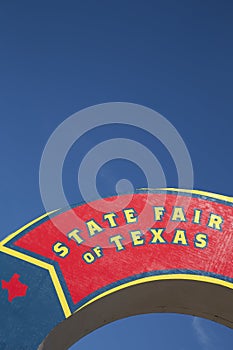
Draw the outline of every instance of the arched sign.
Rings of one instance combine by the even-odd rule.
[[[79,339],[102,325],[121,318],[136,314],[154,312],[171,312],[195,315],[207,318],[233,328],[233,198],[199,191],[169,189],[144,191],[133,194],[125,194],[118,197],[116,206],[114,197],[76,206],[67,210],[60,210],[42,216],[4,239],[0,247],[1,280],[0,289],[0,349],[66,349]]]

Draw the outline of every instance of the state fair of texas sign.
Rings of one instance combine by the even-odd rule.
[[[194,315],[210,319],[233,328],[233,198],[200,191],[168,189],[143,191],[133,194],[123,194],[117,199],[129,204],[115,211],[112,198],[107,198],[107,211],[106,200],[102,199],[92,203],[81,204],[67,210],[60,210],[44,215],[5,238],[0,245],[0,303],[1,307],[0,320],[0,349],[66,349],[79,339],[100,326],[121,318],[142,313],[159,312],[170,312]],[[70,212],[81,219],[79,228]],[[104,200],[105,210],[101,209]]]

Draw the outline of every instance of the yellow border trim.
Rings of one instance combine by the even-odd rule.
[[[58,210],[55,210],[48,213],[46,213],[36,219],[25,225],[13,233],[8,236],[0,242],[0,251],[7,254],[15,257],[19,259],[40,267],[49,271],[50,276],[51,278],[59,300],[66,318],[70,316],[71,312],[61,285],[56,272],[54,266],[48,263],[44,262],[40,260],[14,250],[10,248],[4,246],[4,245],[16,236],[29,227]]]
[[[16,231],[6,237],[1,241],[0,242],[0,246],[5,245],[7,243],[23,231],[27,229],[29,227],[38,222],[44,218],[54,213],[60,209],[58,209],[44,214],[28,223]]]
[[[54,266],[52,265],[37,259],[4,246],[7,243],[23,231],[34,224],[38,222],[49,215],[54,213],[60,209],[58,209],[44,214],[30,222],[0,241],[0,251],[17,258],[23,260],[47,270],[48,270],[66,318],[70,316],[71,312],[69,307],[63,290],[56,272]],[[168,275],[162,275],[146,277],[126,283],[103,293],[95,297],[91,300],[79,308],[76,312],[87,306],[92,303],[108,295],[128,287],[139,284],[153,281],[166,280],[190,280],[211,283],[223,286],[228,288],[233,289],[233,283],[228,282],[212,277],[188,274],[170,274]],[[217,194],[200,190],[195,190],[172,188],[141,188],[137,190],[145,191],[154,190],[158,190],[180,192],[200,195],[233,203],[233,197]]]
[[[233,203],[233,197],[217,194],[205,191],[199,190],[180,189],[176,188],[139,188],[138,190],[146,191],[151,190],[151,191],[155,190],[159,190],[170,191],[187,193],[210,197],[216,199]]]
[[[79,308],[76,312],[87,306],[92,303],[108,295],[128,287],[143,283],[155,281],[168,280],[189,280],[210,283],[222,286],[233,289],[233,283],[224,281],[217,278],[205,276],[196,275],[188,274],[169,274],[167,275],[162,275],[146,277],[126,283],[103,293],[97,296]],[[177,188],[140,188],[137,190],[146,191],[155,190],[159,190],[179,192],[194,194],[209,197],[220,200],[230,202],[228,203],[233,203],[233,197],[222,195],[200,190],[179,189]]]
[[[123,289],[139,284],[155,281],[168,280],[188,280],[197,281],[215,284],[229,288],[233,290],[233,283],[224,281],[217,278],[198,275],[188,274],[170,274],[166,275],[159,275],[141,278],[121,285],[111,289],[93,298],[93,299],[86,303],[77,310],[75,312],[79,311],[83,308],[96,301],[106,296],[116,292]]]
[[[4,246],[0,246],[0,251],[7,254],[15,257],[19,259],[40,267],[44,269],[48,270],[53,283],[60,302],[65,315],[65,317],[69,317],[71,314],[71,312],[66,299],[62,288],[58,278],[57,274],[53,265],[47,263],[14,250]]]
[[[220,200],[230,202],[228,203],[233,203],[233,197],[217,194],[205,191],[199,190],[180,189],[178,188],[140,188],[137,190],[145,191],[152,190],[150,191],[157,190],[170,191],[187,193],[200,195],[209,197]],[[29,227],[38,222],[47,216],[48,216],[60,210],[61,209],[57,209],[50,212],[44,214],[30,222],[25,225],[16,231],[6,237],[1,241],[0,242],[0,246],[4,245],[23,231],[27,229]]]

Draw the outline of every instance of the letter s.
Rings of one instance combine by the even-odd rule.
[[[64,243],[60,242],[56,242],[53,246],[53,250],[56,255],[60,257],[65,258],[69,253],[69,249]]]

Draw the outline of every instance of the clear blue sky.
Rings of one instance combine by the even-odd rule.
[[[233,1],[198,0],[176,1],[37,1],[23,1],[0,1],[0,54],[1,178],[1,211],[0,232],[3,237],[44,212],[38,185],[38,172],[41,154],[45,144],[51,133],[65,118],[81,109],[98,103],[114,101],[129,101],[150,107],[161,113],[177,128],[187,145],[193,162],[195,178],[195,188],[233,196],[232,176],[233,172],[232,156],[233,100],[233,48],[232,44],[233,22]],[[155,349],[193,350],[198,349],[208,350],[231,349],[233,342],[233,331],[211,322],[180,315],[146,315],[115,322],[87,336],[71,349],[140,349],[148,347]],[[107,138],[106,129],[99,129],[96,134],[87,135],[81,144],[73,149],[65,165],[64,176],[66,192],[71,202],[79,202],[81,198],[76,179],[78,164],[87,147]],[[101,194],[114,193],[114,180],[129,176],[136,187],[144,185],[142,173],[129,163],[119,167],[116,160],[103,167],[99,182]],[[150,147],[162,164],[169,186],[178,186],[174,166],[163,146],[142,134],[137,133],[135,138]],[[123,135],[127,130],[120,129],[113,132]]]

